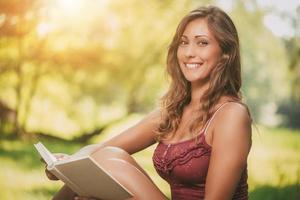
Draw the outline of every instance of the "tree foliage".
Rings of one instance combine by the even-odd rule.
[[[89,1],[77,0],[70,4],[65,4],[69,1],[18,0],[8,1],[0,0],[0,101],[2,105],[16,113],[14,120],[17,133],[43,132],[65,138],[78,138],[83,134],[94,134],[96,130],[101,130],[113,121],[136,112],[147,112],[155,107],[161,95],[165,92],[168,85],[165,75],[165,62],[167,49],[179,21],[188,11],[200,6],[198,1],[157,1],[141,1],[137,0],[119,1]],[[279,38],[272,35],[261,22],[265,12],[258,7],[253,0],[253,9],[249,9],[242,1],[235,1],[234,7],[229,13],[237,25],[241,40],[243,68],[243,93],[255,116],[260,119],[262,109],[270,103],[278,103],[288,91],[289,86],[286,81],[287,61],[284,47]],[[202,1],[202,5],[209,3],[216,3],[211,1]]]

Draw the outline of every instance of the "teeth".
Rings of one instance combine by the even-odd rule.
[[[195,69],[201,66],[200,65],[199,63],[195,63],[189,64],[187,63],[185,64],[188,69]]]

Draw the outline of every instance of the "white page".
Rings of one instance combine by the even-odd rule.
[[[35,147],[41,156],[47,164],[49,166],[53,164],[53,163],[57,161],[56,157],[49,151],[48,150],[41,142],[36,143],[38,144],[34,144]]]

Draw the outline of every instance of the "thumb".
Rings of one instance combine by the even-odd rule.
[[[60,153],[55,153],[54,155],[58,161],[59,160],[60,160],[68,158],[70,156],[68,154]]]

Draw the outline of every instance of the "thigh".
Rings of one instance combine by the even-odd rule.
[[[99,150],[93,154],[94,159],[106,170],[134,195],[134,199],[151,200],[155,199],[158,200],[167,199],[164,195],[152,181],[149,177],[142,169],[130,155],[126,152],[121,149],[114,147],[106,147],[100,150]]]

